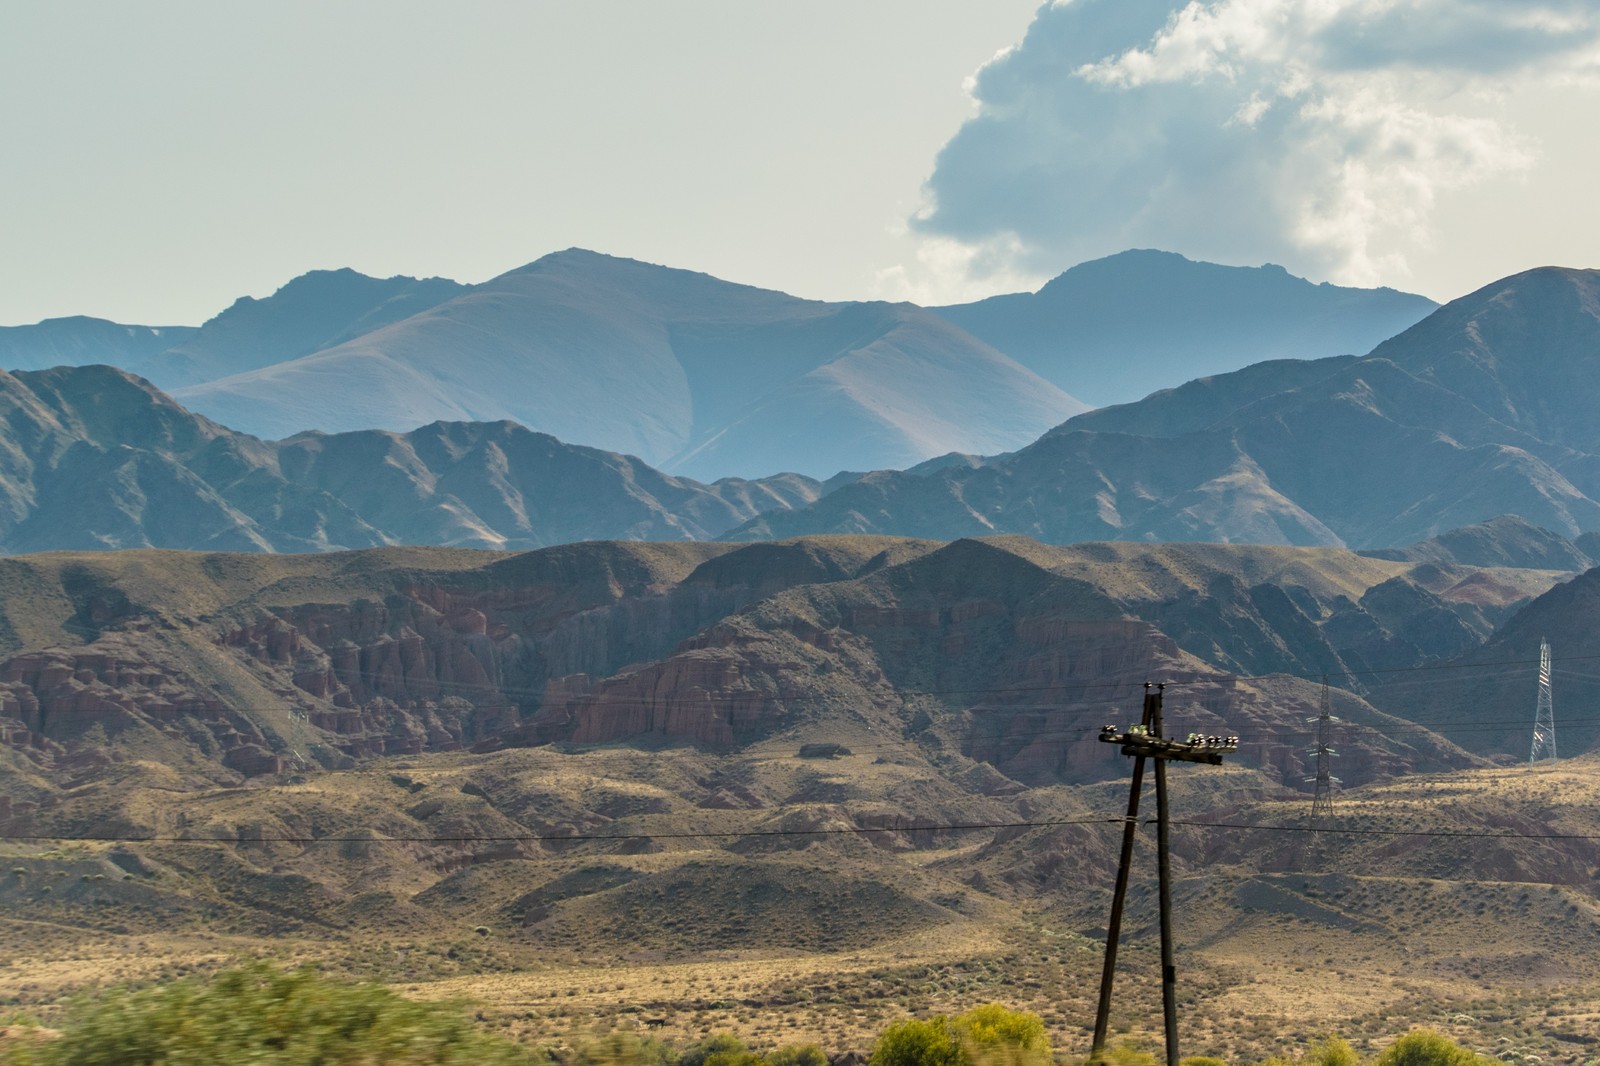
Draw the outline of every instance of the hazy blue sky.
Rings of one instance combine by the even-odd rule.
[[[573,244],[817,297],[953,300],[1034,284],[1075,262],[1131,246],[1156,246],[1231,263],[1279,262],[1314,279],[1389,284],[1446,299],[1531,264],[1600,265],[1600,216],[1591,187],[1600,164],[1600,0],[1093,0],[663,0],[429,4],[411,2],[137,3],[0,0],[0,248],[0,324],[78,313],[149,323],[196,323],[242,294],[263,295],[307,268],[350,266],[371,274],[437,274],[474,282]]]

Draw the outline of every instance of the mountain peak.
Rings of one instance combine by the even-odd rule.
[[[1314,284],[1273,263],[1249,268],[1190,260],[1181,254],[1153,249],[1136,249],[1075,265],[1032,293],[1011,294],[973,303],[937,309],[939,313],[1087,403],[1102,405],[1128,403],[1175,383],[1232,371],[1261,361],[1361,354],[1423,318],[1438,306],[1424,297],[1396,292]]]
[[[719,295],[773,295],[796,299],[776,291],[726,280],[708,273],[599,252],[577,246],[544,255],[527,264],[504,273],[486,283],[489,287],[512,279],[536,277],[558,278],[589,286],[608,286],[657,297],[684,300],[714,292]]]
[[[389,293],[420,286],[441,287],[456,290],[463,288],[459,283],[439,277],[419,278],[401,274],[383,278],[367,275],[348,266],[329,269],[313,269],[291,278],[266,297],[240,296],[228,307],[207,321],[206,325],[211,325],[254,307],[274,302],[302,313],[315,313],[319,304],[369,300],[375,296],[381,299]]]
[[[1319,286],[1275,263],[1267,263],[1257,266],[1226,265],[1202,260],[1194,260],[1178,253],[1155,249],[1131,249],[1126,251],[1077,264],[1045,284],[1036,294],[1042,297],[1076,291],[1087,282],[1147,285],[1172,282],[1178,279],[1191,279],[1217,285],[1252,286],[1269,285],[1277,293],[1278,287],[1311,289],[1326,288],[1348,291],[1366,291],[1324,284]]]
[[[1415,376],[1449,387],[1495,419],[1548,442],[1590,453],[1600,452],[1600,427],[1592,418],[1600,393],[1600,270],[1541,266],[1500,280],[1453,301],[1372,351],[1372,357],[1388,359]]]

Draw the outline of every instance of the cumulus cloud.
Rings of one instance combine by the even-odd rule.
[[[1407,253],[1427,245],[1436,202],[1455,189],[1533,167],[1540,149],[1508,121],[1505,102],[1521,87],[1558,80],[1588,94],[1600,81],[1600,3],[1595,0],[1054,0],[1040,8],[1023,42],[980,69],[970,88],[978,110],[941,151],[911,229],[935,247],[924,270],[960,269],[968,281],[994,274],[1046,274],[1088,257],[1148,245],[1230,262],[1276,261],[1307,275],[1360,285],[1403,280]]]

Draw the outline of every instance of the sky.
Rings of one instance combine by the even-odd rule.
[[[677,266],[816,298],[953,302],[1032,287],[1076,263],[1131,247],[1156,247],[1229,264],[1279,263],[1315,281],[1394,286],[1446,300],[1531,265],[1600,266],[1600,217],[1590,188],[1600,167],[1600,0],[671,0],[421,3],[409,0],[247,3],[0,0],[0,325],[78,313],[153,325],[199,323],[243,295],[263,296],[305,270],[348,266],[373,275],[440,275],[474,283],[570,245]]]

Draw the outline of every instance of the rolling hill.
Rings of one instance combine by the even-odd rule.
[[[1059,1047],[1083,1045],[1126,785],[1124,761],[1094,733],[1132,712],[1144,680],[1164,680],[1171,729],[1236,730],[1244,742],[1229,766],[1174,771],[1174,856],[1186,1033],[1239,1058],[1336,1030],[1364,1042],[1422,1022],[1557,1063],[1580,1062],[1592,1021],[1600,914],[1593,901],[1596,762],[1504,768],[1345,689],[1333,690],[1343,786],[1322,834],[1307,836],[1305,721],[1321,691],[1300,675],[1387,656],[1393,670],[1432,666],[1565,574],[1364,557],[1341,549],[1110,543],[1052,547],[1013,537],[948,543],[853,536],[754,545],[591,543],[513,554],[416,547],[299,556],[184,552],[53,553],[0,561],[0,928],[17,981],[11,1005],[50,1017],[65,993],[107,980],[151,980],[255,954],[393,982],[415,996],[472,995],[485,1021],[545,1043],[578,1029],[649,1026],[682,1041],[731,1027],[755,1041],[853,1048],[899,1017],[996,1000],[1040,1011]],[[1151,862],[1139,848],[1118,1025],[1141,1037],[1157,1026]]]

